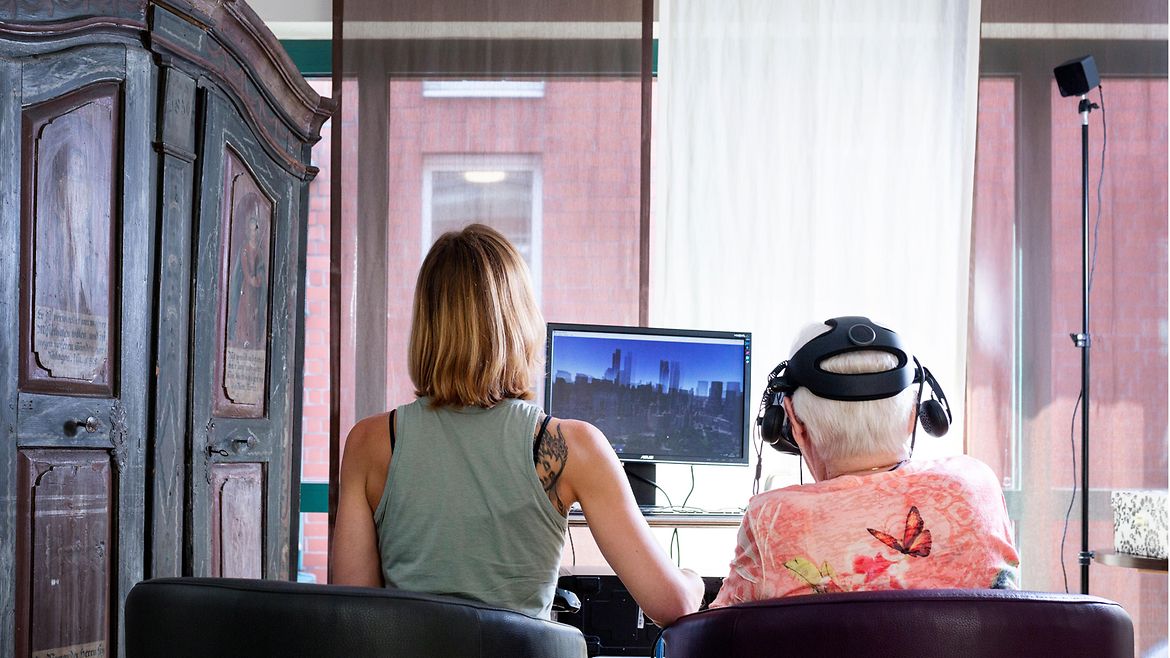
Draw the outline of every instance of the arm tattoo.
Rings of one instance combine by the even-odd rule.
[[[558,422],[553,433],[546,427],[543,433],[537,440],[539,445],[535,458],[537,473],[543,488],[550,500],[559,512],[564,516],[568,511],[568,506],[563,502],[557,489],[557,485],[568,459],[568,448]]]

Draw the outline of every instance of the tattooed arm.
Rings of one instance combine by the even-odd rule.
[[[569,457],[567,446],[560,423],[553,421],[535,438],[534,459],[538,477],[546,494],[553,505],[562,515],[567,515],[570,504],[563,499],[559,482]]]
[[[537,472],[552,504],[564,513],[573,502],[580,502],[591,532],[603,555],[646,614],[663,627],[681,616],[696,611],[702,600],[703,582],[693,571],[677,569],[654,538],[634,499],[624,472],[613,450],[602,433],[592,425],[579,421],[553,419],[548,425],[537,451]]]

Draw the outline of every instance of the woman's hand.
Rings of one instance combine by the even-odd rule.
[[[705,590],[701,578],[691,570],[681,570],[673,564],[653,536],[635,501],[624,472],[610,444],[598,429],[585,422],[553,420],[551,431],[559,432],[565,439],[567,454],[560,483],[562,501],[579,501],[593,537],[605,558],[647,616],[660,626],[665,627],[680,617],[698,610]]]

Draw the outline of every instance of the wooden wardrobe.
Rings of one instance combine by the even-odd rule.
[[[185,575],[288,579],[294,570],[302,374],[306,221],[311,148],[334,105],[311,90],[267,28],[244,3],[232,1],[16,0],[0,3],[0,656],[122,656],[123,603],[130,588],[142,578]]]

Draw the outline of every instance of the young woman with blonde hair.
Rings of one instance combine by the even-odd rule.
[[[545,618],[549,617],[566,532],[568,507],[579,502],[598,547],[647,615],[662,626],[699,608],[704,585],[695,573],[676,568],[653,538],[636,505],[619,461],[602,433],[587,422],[552,418],[531,403],[534,374],[541,358],[545,330],[523,260],[502,235],[487,226],[475,225],[440,236],[424,260],[416,285],[408,366],[418,399],[393,411],[361,420],[350,432],[344,451],[333,554],[335,583],[371,586],[393,586],[411,590],[463,596]]]

